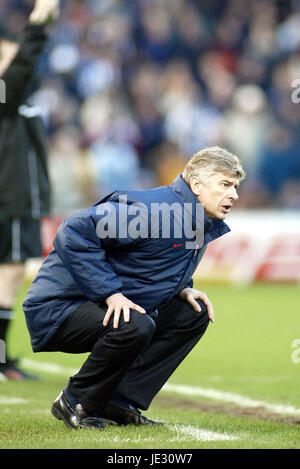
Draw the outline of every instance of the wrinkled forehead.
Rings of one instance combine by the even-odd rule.
[[[225,181],[236,186],[239,186],[240,182],[240,179],[236,176],[228,173],[222,172],[216,172],[210,176],[210,180],[216,182],[216,183]]]

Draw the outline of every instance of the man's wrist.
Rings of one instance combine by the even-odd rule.
[[[105,301],[106,301],[106,302],[114,296],[120,294],[118,295],[123,294],[119,291],[115,291],[111,293],[110,293],[108,297],[107,297]]]
[[[188,293],[190,293],[194,291],[195,291],[193,287],[185,287],[179,292],[178,296],[180,296],[178,297],[185,300]]]
[[[178,294],[178,297],[182,299],[184,299],[186,291],[188,288],[189,287],[187,287],[183,288]]]

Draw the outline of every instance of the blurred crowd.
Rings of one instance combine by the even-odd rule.
[[[141,189],[170,183],[181,170],[190,156],[204,146],[219,144],[234,152],[242,159],[248,175],[240,190],[239,208],[300,208],[300,81],[300,1],[239,0],[127,0],[70,0],[62,2],[62,15],[51,31],[48,45],[38,66],[36,87],[31,95],[31,102],[41,108],[49,137],[49,163],[54,195],[54,214],[62,215],[89,205],[115,189]],[[0,3],[1,27],[17,34],[21,31],[32,5],[30,0],[7,0]],[[298,78],[299,94],[295,86]]]

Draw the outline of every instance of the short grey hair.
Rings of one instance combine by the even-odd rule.
[[[227,150],[218,146],[214,146],[210,147],[207,147],[194,154],[185,166],[181,176],[190,187],[191,178],[196,177],[203,183],[205,183],[209,177],[216,173],[220,172],[232,177],[237,177],[240,181],[245,178],[246,174],[238,157]]]

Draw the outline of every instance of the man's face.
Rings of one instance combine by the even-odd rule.
[[[18,51],[19,47],[19,44],[9,40],[3,39],[4,40],[0,40],[0,76],[2,76],[16,55]]]
[[[204,184],[200,182],[196,178],[192,178],[191,184],[191,188],[193,192],[197,197],[200,203],[203,205],[205,212],[210,218],[224,220],[229,212],[233,204],[238,198],[237,189],[239,185],[239,178],[220,173],[215,173],[207,179],[207,180]]]

